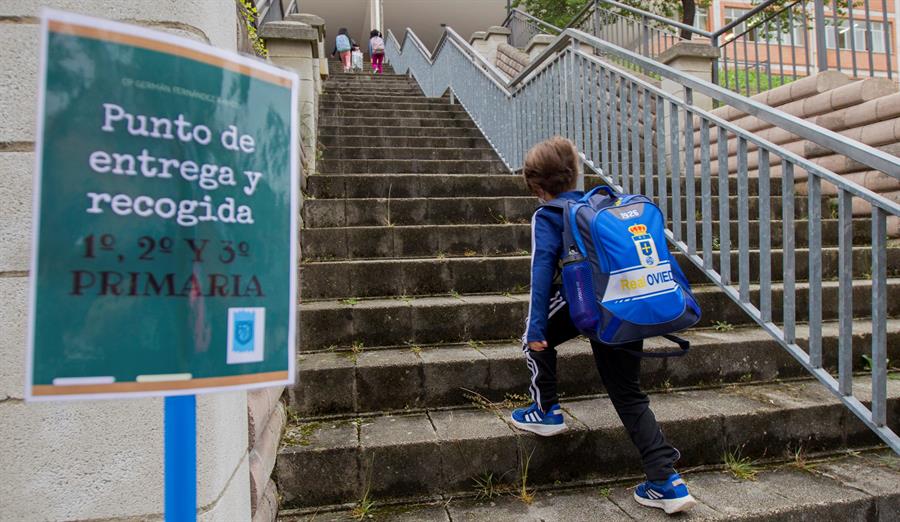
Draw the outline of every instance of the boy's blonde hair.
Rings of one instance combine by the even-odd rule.
[[[556,136],[537,144],[530,149],[526,156],[523,172],[527,184],[532,193],[536,193],[537,187],[552,197],[575,188],[578,174],[579,161],[575,145],[569,140],[560,136]]]

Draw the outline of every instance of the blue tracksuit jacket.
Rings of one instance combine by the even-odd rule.
[[[524,338],[524,342],[542,341],[546,340],[546,328],[550,307],[551,294],[553,283],[559,271],[559,262],[562,256],[563,215],[558,209],[541,207],[535,212],[532,218],[531,277],[531,291],[528,316]],[[584,195],[582,191],[569,191],[556,197],[575,200]],[[566,303],[559,298],[554,301],[560,307]]]

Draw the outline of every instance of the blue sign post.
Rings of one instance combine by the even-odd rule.
[[[164,428],[165,462],[165,521],[170,522],[196,521],[196,395],[165,397]]]

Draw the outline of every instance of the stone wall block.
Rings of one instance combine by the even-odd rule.
[[[6,152],[0,154],[0,216],[0,272],[23,271],[29,270],[32,227],[32,196],[34,157],[33,152]],[[22,301],[17,307],[26,308],[26,301]],[[4,369],[0,369],[1,375]]]
[[[262,434],[269,421],[270,417],[277,407],[280,398],[284,390],[284,386],[247,391],[249,430],[248,439],[251,448],[257,445]]]
[[[286,414],[284,406],[279,402],[269,419],[268,423],[260,435],[258,443],[251,449],[249,458],[250,472],[251,511],[257,510],[261,500],[265,493],[266,487],[274,468],[282,433],[286,420]]]

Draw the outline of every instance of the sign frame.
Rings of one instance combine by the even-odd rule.
[[[221,49],[186,38],[134,25],[47,8],[41,10],[36,133],[34,155],[31,250],[29,288],[25,398],[28,402],[186,396],[200,394],[293,385],[296,379],[296,354],[298,310],[299,232],[298,228],[300,164],[299,148],[300,136],[298,114],[299,79],[296,73],[247,56]],[[218,66],[236,73],[254,77],[290,88],[290,184],[289,311],[287,341],[287,371],[243,374],[231,377],[219,377],[151,382],[92,382],[90,377],[65,385],[34,385],[36,312],[38,285],[38,261],[40,237],[46,99],[49,41],[51,26],[86,30],[91,33],[117,38],[114,42],[157,51],[164,49],[179,49],[181,57]],[[58,388],[61,393],[45,393],[43,387],[36,394],[35,386]],[[104,387],[112,387],[111,391],[101,391]]]

